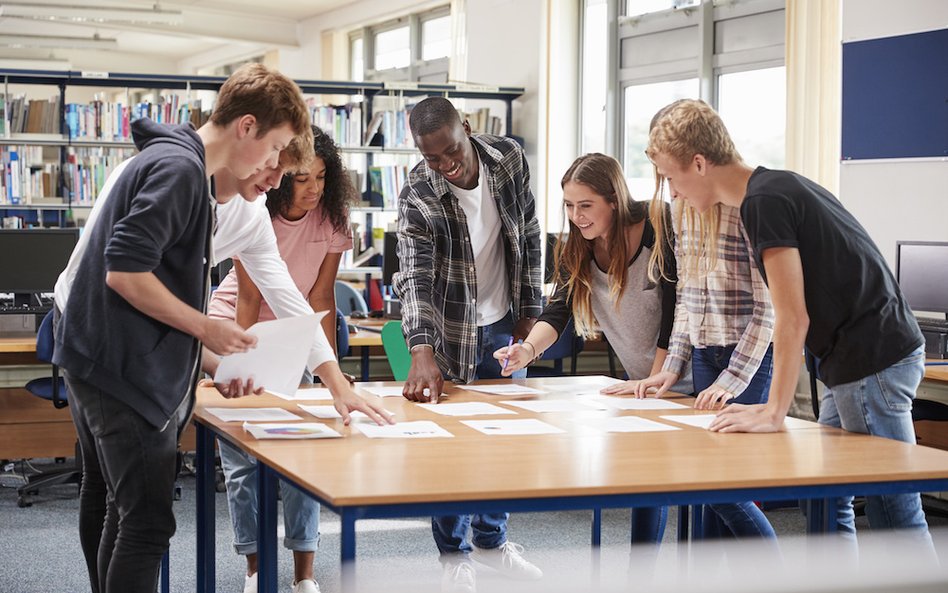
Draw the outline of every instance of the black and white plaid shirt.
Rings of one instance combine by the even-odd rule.
[[[442,176],[434,172],[423,161],[413,168],[399,197],[398,236],[398,253],[400,272],[394,275],[393,286],[401,302],[403,329],[410,347],[426,344],[431,346],[440,369],[453,381],[464,383],[473,381],[478,332],[475,317],[477,286],[472,248],[465,214]],[[506,264],[514,319],[539,316],[541,310],[540,230],[535,211],[535,199],[530,188],[529,168],[523,152],[513,140],[489,135],[479,135],[470,137],[479,159],[486,166],[489,189],[495,199],[503,230]]]

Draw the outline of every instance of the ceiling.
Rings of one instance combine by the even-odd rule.
[[[297,25],[301,21],[349,4],[351,0],[179,0],[169,2],[152,0],[51,0],[7,2],[0,0],[0,59],[41,60],[53,58],[74,62],[91,53],[102,53],[100,57],[133,54],[152,57],[166,64],[204,54],[250,53],[280,47],[299,47]],[[159,24],[120,22],[112,20],[102,22],[63,20],[78,15],[77,11],[101,8],[173,11],[181,13],[179,24]],[[61,37],[90,39],[116,40],[109,48],[80,49],[65,47],[75,42]],[[119,14],[106,11],[101,16],[118,19]],[[45,16],[41,19],[34,18],[41,12]]]

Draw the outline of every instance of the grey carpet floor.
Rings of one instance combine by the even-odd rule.
[[[703,561],[675,543],[676,512],[671,511],[663,545],[655,556],[631,557],[628,544],[629,510],[606,510],[603,516],[602,547],[597,558],[589,546],[591,512],[522,513],[511,516],[509,538],[525,546],[528,558],[547,573],[541,583],[523,586],[524,591],[567,591],[597,590],[624,590],[664,590],[654,579],[658,572],[671,590],[714,590],[707,579],[721,565],[742,557],[741,566],[756,564],[744,561],[744,554],[762,553],[765,559],[774,557],[770,550],[754,542],[747,551],[727,552],[728,560],[720,560],[721,554],[708,554]],[[77,535],[77,490],[75,486],[51,487],[33,498],[33,507],[17,508],[15,488],[20,480],[8,472],[0,477],[0,593],[85,592],[89,589]],[[414,593],[438,592],[441,572],[427,519],[367,520],[358,523],[357,580],[359,591],[410,591]],[[195,592],[195,478],[187,476],[180,480],[184,496],[175,505],[178,528],[171,546],[171,590],[175,593]],[[231,548],[232,535],[224,493],[216,495],[217,592],[242,593],[245,563]],[[324,510],[321,517],[321,543],[314,570],[324,593],[340,591],[339,544],[339,523],[337,515]],[[798,510],[787,508],[767,512],[784,548],[805,530],[804,519]],[[478,591],[512,591],[512,585],[486,569],[478,571]],[[948,565],[948,536],[938,528],[948,525],[948,520],[930,517],[930,523],[943,564]],[[281,547],[279,562],[281,591],[288,592],[292,571],[292,555]],[[694,567],[701,566],[701,578],[682,589],[682,574],[695,574]],[[769,590],[788,590],[768,575]],[[799,554],[812,559],[815,548],[812,544]],[[933,590],[948,591],[947,577]],[[783,551],[784,565],[795,552]],[[730,583],[724,590],[738,590]],[[748,590],[761,590],[756,584]],[[789,574],[799,574],[791,567]]]

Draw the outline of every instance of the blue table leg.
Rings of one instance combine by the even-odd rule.
[[[370,374],[369,370],[370,348],[369,346],[361,346],[361,380],[365,382],[369,381]]]
[[[258,494],[258,535],[257,539],[258,567],[258,593],[277,593],[278,589],[277,582],[277,495],[278,481],[274,471],[264,464],[258,461],[257,466]]]
[[[161,593],[170,593],[170,552],[166,551],[162,558],[160,576],[160,589]]]
[[[703,537],[703,505],[693,505],[691,508],[691,541],[700,541]]]
[[[344,593],[355,591],[355,566],[356,536],[355,527],[356,519],[355,514],[352,510],[343,508],[340,512],[341,531],[340,535],[341,557],[341,588]]]
[[[829,533],[835,532],[837,527],[836,518],[837,508],[837,502],[835,498],[828,499],[807,499],[805,502],[806,520],[807,520],[806,529],[808,534]]]
[[[197,593],[214,593],[216,588],[216,550],[215,475],[215,436],[212,430],[200,423],[196,423],[196,504],[197,522],[196,529]]]
[[[678,508],[677,538],[679,545],[688,542],[689,536],[689,511],[690,507],[687,505],[679,505]]]
[[[595,508],[593,511],[593,517],[591,529],[591,545],[598,548],[601,544],[602,508]]]

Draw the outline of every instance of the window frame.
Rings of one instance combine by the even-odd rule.
[[[444,5],[424,11],[405,15],[379,23],[365,26],[350,33],[349,60],[351,72],[353,59],[351,41],[359,37],[363,38],[363,80],[371,82],[447,82],[449,77],[450,57],[446,57],[429,60],[421,60],[423,41],[423,24],[428,21],[450,15],[450,5]],[[380,70],[375,69],[376,51],[376,38],[379,34],[406,26],[409,30],[409,65],[405,67]]]

